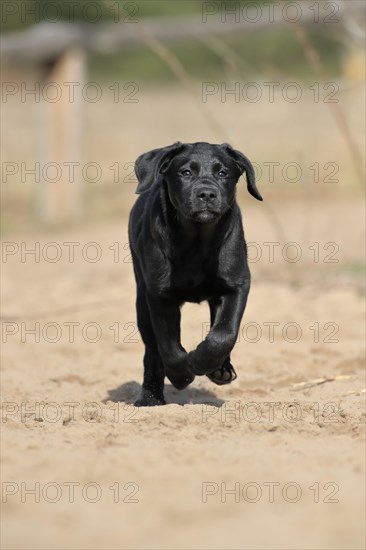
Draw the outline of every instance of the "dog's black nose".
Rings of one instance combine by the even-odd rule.
[[[207,187],[201,187],[201,188],[197,190],[196,195],[197,198],[205,202],[213,201],[213,200],[217,198],[217,192],[213,188]]]

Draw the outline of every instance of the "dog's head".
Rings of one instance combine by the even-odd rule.
[[[153,185],[161,184],[164,178],[167,184],[169,198],[174,207],[187,219],[200,223],[210,223],[221,217],[232,205],[235,199],[235,190],[238,179],[245,171],[247,180],[247,187],[250,194],[258,200],[263,200],[256,186],[254,169],[247,157],[227,144],[215,145],[203,142],[188,144],[177,142],[170,146],[150,151],[137,158],[135,165],[135,170],[138,181],[137,193],[143,193],[150,190]]]

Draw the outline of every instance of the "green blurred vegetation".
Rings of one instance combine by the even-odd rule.
[[[88,2],[88,0],[17,0],[3,0],[1,3],[1,31],[7,31],[20,30],[31,26],[45,20],[49,22],[57,22],[61,21],[72,22],[82,22],[85,18],[85,5],[89,3],[87,17],[93,17],[96,13],[99,21],[104,21],[113,20],[113,15],[107,4],[104,0],[93,0],[93,2]],[[96,8],[93,13],[91,4],[95,4]]]
[[[3,30],[14,30],[33,25],[41,20],[56,21],[62,21],[88,22],[88,18],[95,18],[99,21],[113,21],[117,16],[119,21],[123,21],[125,15],[133,14],[138,20],[148,17],[176,17],[193,15],[202,13],[202,6],[208,0],[72,0],[3,0],[1,24]],[[218,0],[211,0],[216,4],[223,3],[228,11],[247,4],[253,4],[253,0],[226,0],[222,2]],[[268,3],[272,0],[257,0],[257,4]]]
[[[232,72],[232,77],[246,77],[262,73],[267,76],[287,79],[292,78],[313,79],[315,75],[307,60],[301,47],[290,30],[286,28],[276,28],[263,30],[245,35],[236,34],[231,36],[220,37],[217,41],[230,48],[233,53],[232,59],[236,62],[237,70]],[[146,48],[114,54],[108,56],[94,55],[89,58],[90,78],[110,80],[116,77],[128,81],[175,81],[176,79],[168,65],[154,52]],[[192,78],[205,79],[217,79],[231,76],[228,67],[228,60],[224,59],[205,43],[194,39],[176,44],[169,44],[169,49],[181,63]],[[308,32],[311,39],[320,54],[327,72],[333,76],[339,76],[341,69],[342,44],[334,33],[327,35],[309,27]]]
[[[139,21],[145,18],[158,17],[178,18],[201,14],[205,0],[90,0],[19,0],[19,2],[8,2],[4,0],[2,8],[2,30],[8,31],[17,30],[33,25],[43,18],[49,21],[85,22],[85,12],[89,18],[95,18],[100,22],[122,21],[125,17]],[[301,48],[291,32],[291,26],[287,25],[283,27],[269,28],[247,33],[233,33],[217,40],[232,50],[236,61],[237,70],[234,74],[236,78],[260,73],[280,78],[295,77],[307,79],[314,76]],[[89,55],[90,78],[111,80],[115,78],[130,81],[174,81],[175,77],[169,67],[157,54],[145,47],[106,55]],[[230,77],[227,60],[223,59],[205,42],[195,39],[191,39],[177,44],[169,44],[169,48],[192,77],[202,79]],[[340,71],[342,47],[338,25],[308,25],[309,36],[319,53],[326,68],[331,75],[338,76]],[[247,4],[254,4],[249,0],[231,0],[220,3],[228,10]],[[12,6],[14,14],[10,13],[7,4]],[[256,2],[262,5],[265,0]],[[89,5],[88,12],[84,9]]]

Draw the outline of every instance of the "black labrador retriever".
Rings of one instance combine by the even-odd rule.
[[[230,353],[236,341],[250,286],[250,276],[240,210],[235,199],[237,181],[242,174],[246,173],[248,192],[259,200],[263,200],[256,186],[253,166],[244,155],[227,144],[215,145],[203,142],[188,144],[177,142],[170,146],[153,150],[141,155],[134,164],[139,186],[136,191],[139,196],[131,211],[129,223],[129,237],[137,286],[137,324],[145,345],[144,366],[144,377],[141,396],[136,402],[136,406],[164,405],[164,381],[165,375],[176,388],[183,389],[193,381],[196,375],[206,375],[216,384],[228,384],[237,377],[230,360]],[[182,347],[180,340],[180,308],[184,302],[199,302],[208,300],[210,310],[211,328],[205,340],[189,353]]]

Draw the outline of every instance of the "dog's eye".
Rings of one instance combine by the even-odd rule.
[[[185,171],[184,169],[181,173],[182,175],[186,177],[191,176],[191,171],[187,169]]]
[[[225,177],[227,176],[227,172],[222,170],[217,174],[221,177]]]

